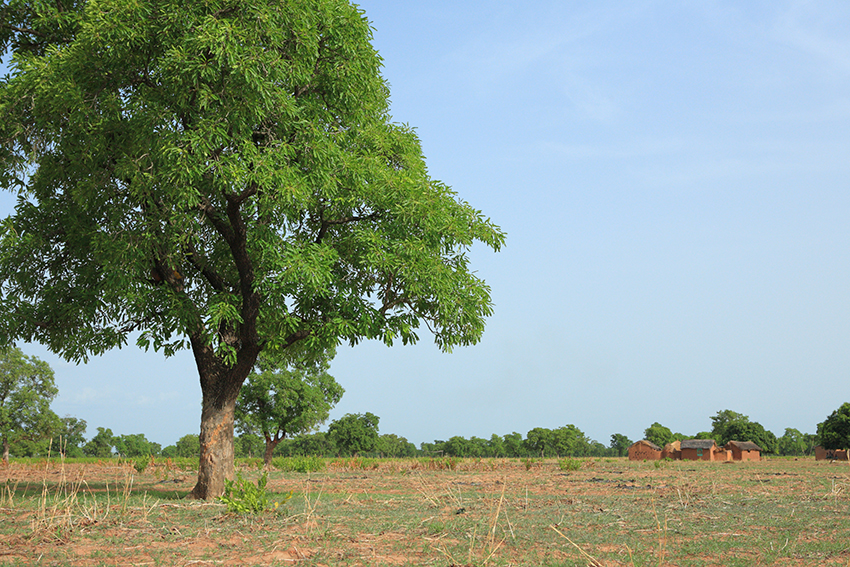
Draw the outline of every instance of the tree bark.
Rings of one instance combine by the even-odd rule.
[[[202,343],[200,339],[191,338],[193,350],[200,377],[202,396],[202,406],[200,436],[200,456],[197,483],[188,497],[196,499],[211,500],[219,497],[224,494],[226,480],[233,480],[235,475],[234,460],[234,411],[240,389],[255,363],[259,349],[242,349],[234,366],[228,367],[217,357],[210,347]]]
[[[234,412],[237,395],[231,396],[221,402],[204,392],[203,396],[200,433],[200,457],[197,482],[190,495],[191,498],[207,500],[217,498],[225,493],[225,480],[231,480],[235,477],[234,460]]]
[[[266,441],[264,455],[264,466],[265,470],[270,470],[274,451],[276,447],[280,442],[284,438],[272,438],[266,435],[265,440]]]

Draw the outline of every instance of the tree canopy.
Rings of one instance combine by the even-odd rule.
[[[674,441],[675,437],[672,431],[658,422],[655,422],[644,431],[644,439],[649,441],[660,447],[662,447]]]
[[[192,495],[202,498],[218,497],[233,474],[233,413],[238,391],[262,351],[285,351],[298,343],[313,352],[366,339],[408,343],[418,340],[419,326],[426,325],[442,349],[478,342],[492,307],[488,286],[469,268],[468,250],[478,241],[498,251],[505,234],[444,184],[430,177],[415,132],[389,116],[388,87],[380,73],[381,59],[371,45],[371,29],[362,11],[345,0],[299,2],[212,0],[110,0],[39,3],[12,0],[1,5],[0,50],[11,50],[10,75],[0,81],[0,187],[20,195],[15,213],[0,226],[0,341],[38,341],[70,360],[80,361],[132,340],[168,355],[187,347],[194,353],[202,390],[199,478]]]
[[[778,443],[775,435],[757,422],[751,422],[748,416],[729,410],[721,410],[712,419],[713,428],[711,433],[718,445],[724,445],[731,440],[755,442],[766,453],[776,453],[778,449]]]
[[[347,414],[331,423],[328,430],[328,436],[342,454],[349,455],[356,455],[362,452],[368,452],[373,450],[377,447],[379,439],[378,425],[380,418],[369,412],[363,414]]]
[[[27,356],[17,347],[0,348],[0,440],[2,440],[2,459],[8,463],[10,446],[17,441],[30,440],[49,437],[60,424],[59,418],[49,407],[51,402],[58,392],[54,382],[54,373],[47,363],[35,357]]]
[[[850,402],[842,404],[839,408],[834,411],[821,423],[817,425],[817,430],[821,445],[826,449],[846,449],[850,448]]]
[[[284,437],[308,432],[326,421],[332,408],[342,397],[344,390],[328,372],[332,353],[327,353],[312,364],[273,362],[261,358],[258,371],[251,374],[243,385],[236,406],[235,415],[237,427],[244,433],[261,434],[265,441],[264,463],[266,467],[270,466],[274,449]]]

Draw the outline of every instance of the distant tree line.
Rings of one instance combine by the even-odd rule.
[[[632,440],[620,433],[612,434],[608,446],[589,438],[573,423],[553,429],[537,427],[525,433],[493,434],[488,438],[453,436],[448,439],[421,443],[418,448],[402,436],[379,433],[379,417],[371,413],[349,414],[331,422],[326,432],[312,430],[325,420],[330,409],[342,396],[342,388],[326,373],[331,353],[308,364],[293,365],[271,364],[250,376],[255,387],[247,389],[236,416],[239,431],[234,448],[236,457],[262,457],[268,465],[271,456],[350,456],[391,457],[442,456],[482,458],[503,457],[598,457],[626,455]],[[57,393],[52,371],[47,364],[34,357],[28,357],[15,347],[0,348],[0,443],[4,458],[56,455],[71,457],[199,457],[200,446],[198,434],[182,436],[175,444],[164,447],[141,434],[115,435],[111,429],[98,427],[95,435],[86,441],[86,421],[70,416],[59,418],[48,406]],[[850,403],[844,403],[817,426],[817,434],[808,434],[789,427],[779,438],[749,417],[731,410],[718,411],[711,419],[713,429],[691,435],[676,433],[656,421],[644,431],[644,438],[662,447],[671,442],[690,438],[713,439],[721,446],[731,440],[756,442],[767,454],[795,456],[810,455],[819,443],[828,449],[850,448]]]
[[[712,439],[719,445],[724,445],[731,440],[755,442],[767,454],[773,454],[785,456],[801,456],[813,454],[815,446],[821,444],[818,434],[807,434],[792,428],[786,428],[783,436],[778,438],[770,431],[757,422],[751,421],[748,416],[729,410],[722,410],[712,417],[712,429],[691,436],[673,432],[656,421],[644,431],[644,439],[652,442],[661,447],[674,441],[688,439]],[[820,424],[819,429],[824,425]]]
[[[606,457],[625,456],[633,441],[623,434],[612,434],[608,446],[590,438],[573,424],[553,429],[538,427],[531,430],[524,436],[517,432],[500,435],[494,433],[489,438],[454,436],[447,439],[421,443],[418,448],[404,437],[393,434],[380,434],[378,429],[379,417],[367,412],[363,414],[349,414],[331,422],[327,430],[284,438],[274,448],[273,457],[308,456],[345,456],[392,457],[447,456],[469,458]],[[70,416],[59,418],[52,435],[37,440],[21,437],[12,447],[12,455],[18,457],[57,455],[62,454],[68,457],[198,457],[199,453],[199,435],[187,434],[166,447],[147,439],[144,434],[114,435],[111,429],[98,427],[92,439],[85,440],[86,421]],[[660,446],[674,441],[692,438],[714,439],[720,446],[731,440],[754,441],[768,454],[788,456],[811,455],[815,446],[821,444],[819,436],[788,427],[779,438],[759,424],[736,412],[725,410],[712,418],[713,430],[690,435],[675,433],[656,421],[644,431],[644,438]],[[235,439],[235,457],[250,458],[265,458],[267,445],[262,435],[244,432]],[[837,438],[843,433],[842,427],[850,423],[850,404],[843,404],[844,413],[836,411],[838,426],[830,428],[830,420],[818,425],[820,429]],[[829,448],[844,446],[840,440]]]

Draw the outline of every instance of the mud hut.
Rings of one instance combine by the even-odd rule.
[[[659,460],[661,457],[661,448],[647,440],[641,440],[634,443],[629,447],[628,452],[629,460]]]
[[[848,455],[848,450],[838,450],[826,449],[821,446],[818,446],[814,448],[816,460],[850,460],[850,455]]]
[[[761,460],[761,448],[755,443],[747,441],[745,442],[731,440],[723,447],[731,452],[732,461],[757,461]]]
[[[678,460],[681,459],[681,441],[677,440],[670,443],[666,444],[662,450],[661,454],[661,458],[664,459]]]
[[[691,439],[681,441],[681,460],[688,460],[723,461],[730,460],[731,455],[729,451],[722,447],[718,447],[713,439]]]

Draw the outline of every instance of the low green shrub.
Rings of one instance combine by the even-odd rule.
[[[558,463],[560,470],[567,471],[579,471],[582,467],[582,460],[573,458],[560,459]]]
[[[289,500],[293,494],[292,490],[285,494],[283,501],[272,502],[266,490],[268,479],[268,473],[264,472],[255,485],[242,477],[239,472],[235,481],[225,480],[225,494],[218,499],[227,506],[228,512],[243,515],[257,515],[271,508],[277,509],[282,504]]]
[[[275,457],[272,461],[272,465],[275,469],[286,472],[295,472],[306,473],[326,470],[326,461],[320,457],[312,456],[297,456],[295,457]]]

